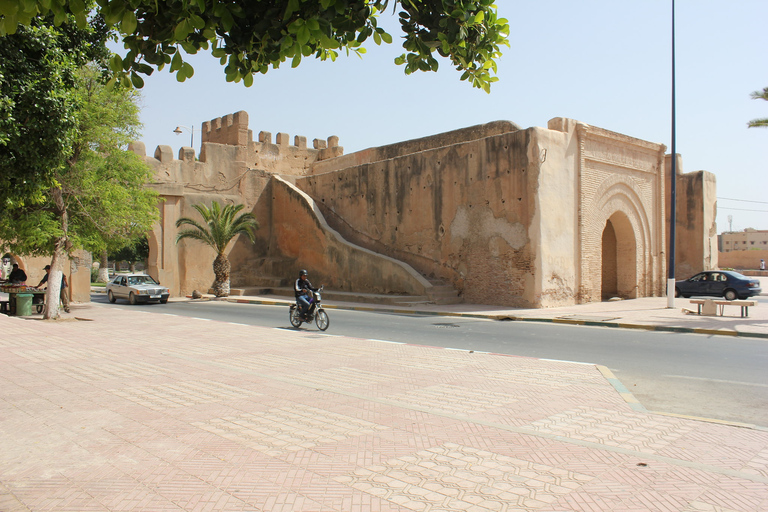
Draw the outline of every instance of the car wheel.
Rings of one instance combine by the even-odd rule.
[[[676,287],[675,290],[675,297],[681,297],[682,293],[681,295],[680,289]]]
[[[735,290],[729,289],[724,292],[724,298],[727,300],[734,300],[738,299],[738,295]]]
[[[289,317],[291,325],[295,328],[299,328],[302,323],[301,315],[300,314],[300,310],[296,307],[292,307],[289,313]]]
[[[160,302],[162,304],[166,304],[168,301],[167,297],[166,299],[161,299]]]
[[[132,291],[129,296],[129,301],[131,305],[136,305],[137,303],[136,297],[134,293]]]
[[[116,301],[116,299],[111,289],[107,293],[109,302],[111,303],[115,303]]]

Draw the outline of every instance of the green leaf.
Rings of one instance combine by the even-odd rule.
[[[144,81],[142,77],[133,71],[131,74],[131,82],[136,89],[141,89],[144,85]]]
[[[199,16],[195,14],[190,15],[190,20],[193,27],[198,30],[202,30],[205,26],[205,21]]]
[[[184,19],[177,25],[174,31],[174,40],[181,41],[187,38],[187,37],[191,31],[191,28],[188,20]]]
[[[306,21],[306,25],[309,30],[312,31],[317,31],[320,29],[320,25],[317,19],[311,18]]]
[[[306,25],[302,25],[299,29],[297,36],[297,40],[299,44],[303,46],[307,44],[310,38],[310,31]]]
[[[291,66],[292,68],[296,68],[300,64],[301,60],[302,57],[301,52],[297,52],[293,58],[292,61]]]
[[[178,70],[181,69],[182,63],[183,65],[183,60],[180,54],[181,53],[177,51],[173,56],[171,62],[170,71],[173,72]]]
[[[251,87],[253,84],[254,79],[252,73],[247,73],[243,78],[244,85],[247,87]]]
[[[182,70],[184,70],[186,78],[190,78],[194,76],[194,68],[188,62],[184,62],[182,65]]]
[[[0,0],[0,15],[6,16],[6,17],[15,15],[18,11],[19,5],[17,1],[13,0]]]
[[[134,11],[126,10],[122,18],[122,28],[121,32],[124,34],[132,34],[136,30],[137,26],[137,21]]]
[[[70,12],[76,16],[79,12],[84,15],[85,7],[85,3],[81,0],[71,0],[69,3],[69,8]]]
[[[81,30],[87,27],[88,23],[87,18],[85,12],[81,11],[80,11],[75,14],[75,19],[77,27]]]
[[[284,12],[283,19],[285,20],[289,18],[293,13],[299,10],[299,0],[289,0],[285,10]]]
[[[230,11],[225,9],[221,17],[221,25],[225,32],[229,32],[234,24],[234,20]]]
[[[115,73],[120,73],[123,69],[123,63],[122,59],[120,55],[114,54],[109,61],[109,69]]]

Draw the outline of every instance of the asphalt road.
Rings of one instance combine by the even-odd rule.
[[[692,334],[527,322],[506,322],[469,318],[408,315],[329,309],[330,325],[327,334],[523,356],[600,364],[608,367],[648,410],[751,424],[768,427],[768,341],[759,339]],[[283,329],[291,328],[288,318],[288,307],[230,303],[221,301],[187,302],[130,306],[120,300],[111,308],[138,307],[147,311]],[[93,302],[107,303],[105,295],[93,294]],[[301,329],[318,330],[314,325],[302,325]]]

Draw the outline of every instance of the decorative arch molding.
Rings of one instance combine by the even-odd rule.
[[[652,258],[648,257],[653,253],[655,244],[653,239],[649,215],[641,198],[626,176],[613,176],[605,179],[595,191],[592,203],[584,211],[582,230],[585,240],[583,246],[586,250],[581,253],[582,275],[584,279],[581,286],[584,296],[590,300],[600,297],[602,285],[602,236],[608,222],[619,213],[625,218],[634,241],[625,247],[631,247],[634,253],[632,259],[635,265],[630,274],[634,276],[635,283],[629,285],[625,284],[621,287],[625,295],[632,297],[647,296],[651,291],[650,280],[645,277],[647,272],[652,271]],[[628,237],[627,229],[621,229],[617,236]]]

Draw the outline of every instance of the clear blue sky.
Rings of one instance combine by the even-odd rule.
[[[671,0],[568,0],[513,1],[497,0],[500,15],[510,20],[510,44],[499,63],[499,78],[490,95],[470,87],[445,60],[438,72],[407,76],[392,60],[402,53],[394,20],[384,22],[396,41],[378,48],[371,40],[364,58],[343,56],[334,63],[305,59],[296,70],[289,63],[256,78],[251,88],[225,82],[223,69],[209,53],[194,56],[195,77],[180,84],[166,69],[149,77],[143,90],[143,139],[151,155],[157,145],[170,145],[175,153],[190,142],[189,131],[180,136],[172,133],[177,124],[195,128],[195,146],[199,152],[199,129],[204,121],[241,110],[247,111],[255,138],[260,130],[306,136],[308,140],[337,135],[346,153],[497,120],[512,120],[523,127],[545,126],[552,117],[566,117],[671,147]],[[748,120],[768,116],[768,102],[750,99],[750,93],[768,86],[768,0],[676,0],[677,81],[677,152],[683,155],[683,172],[706,170],[717,175],[718,233],[728,230],[730,215],[733,230],[768,229],[768,128],[746,129]]]

